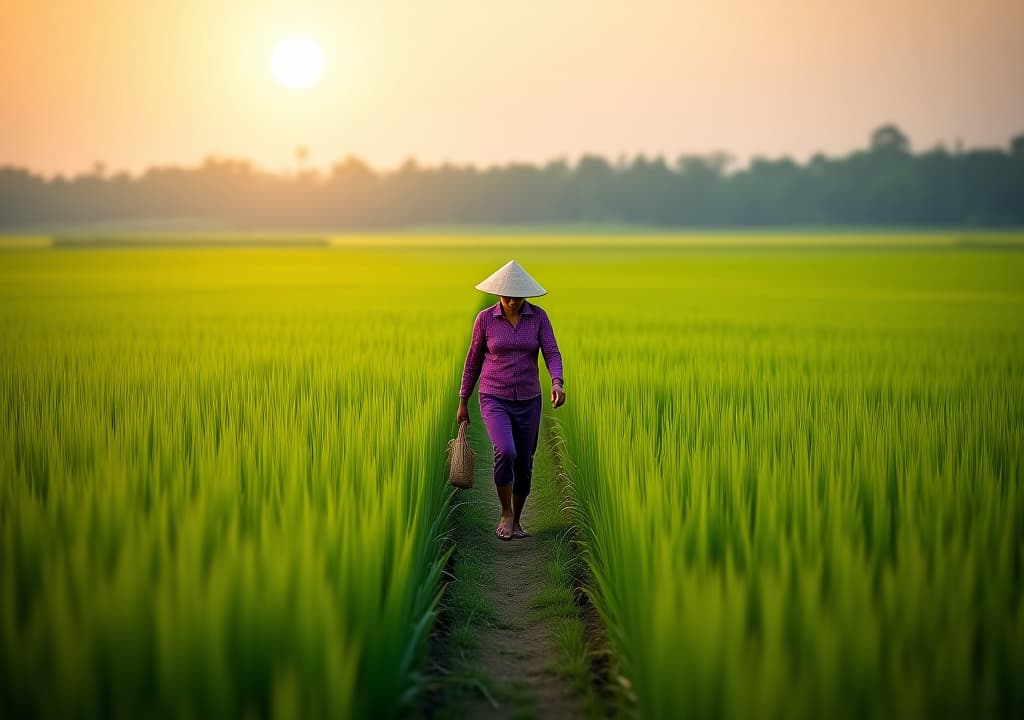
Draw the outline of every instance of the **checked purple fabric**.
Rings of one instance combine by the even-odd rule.
[[[527,301],[523,302],[518,323],[514,328],[505,315],[500,300],[494,305],[479,312],[475,319],[470,347],[466,358],[459,397],[469,398],[478,379],[480,383],[479,392],[511,400],[523,400],[536,397],[541,394],[538,366],[538,351],[542,352],[551,380],[563,380],[562,360],[547,313],[540,307]]]

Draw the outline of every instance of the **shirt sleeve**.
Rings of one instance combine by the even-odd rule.
[[[486,348],[486,341],[484,333],[484,324],[485,320],[484,313],[479,313],[476,318],[473,328],[472,338],[465,362],[459,396],[467,400],[472,393],[481,372]]]
[[[549,318],[545,312],[540,319],[539,337],[541,350],[552,381],[559,380],[564,381],[562,360]]]

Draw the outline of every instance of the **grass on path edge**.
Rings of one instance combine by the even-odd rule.
[[[501,688],[486,674],[477,658],[481,636],[502,624],[501,616],[486,595],[486,588],[494,583],[498,569],[495,558],[471,550],[483,546],[496,523],[491,495],[491,445],[482,422],[478,417],[470,424],[470,442],[477,451],[477,475],[474,489],[453,493],[448,536],[453,548],[445,572],[446,584],[430,645],[427,673],[430,678],[419,708],[421,718],[465,718],[466,709],[483,698],[493,706],[514,701],[523,717],[533,717],[537,699],[531,697],[525,684]],[[558,655],[551,659],[550,669],[570,683],[578,695],[584,717],[595,718],[628,714],[629,694],[623,686],[609,679],[619,677],[600,622],[586,594],[587,576],[572,515],[564,442],[550,407],[545,410],[534,466],[534,481],[527,510],[530,533],[547,532],[556,536],[545,557],[543,590],[528,600],[533,618],[539,622],[552,621]],[[477,407],[476,393],[470,400],[470,408]]]

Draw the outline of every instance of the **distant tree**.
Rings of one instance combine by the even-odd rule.
[[[1011,141],[1011,154],[1016,157],[1024,159],[1024,133],[1015,137]]]
[[[576,172],[582,177],[603,180],[608,178],[612,175],[613,171],[612,167],[604,157],[588,154],[581,157],[577,163]]]
[[[299,173],[259,171],[249,160],[208,155],[198,167],[156,166],[135,178],[125,173],[113,174],[98,160],[89,171],[69,179],[60,175],[47,179],[20,168],[0,167],[0,227],[35,224],[57,226],[148,217],[203,217],[244,228],[299,227],[383,227],[426,223],[629,222],[680,227],[822,225],[857,225],[1024,226],[1024,132],[1010,139],[1009,147],[948,151],[940,145],[915,155],[905,134],[891,123],[871,132],[869,147],[832,159],[819,153],[803,164],[788,158],[754,158],[747,168],[730,170],[731,157],[722,153],[680,156],[669,164],[661,157],[621,157],[615,165],[600,155],[585,154],[574,166],[562,158],[540,165],[517,163],[481,168],[448,164],[425,168],[409,157],[398,169],[378,172],[353,156],[333,165],[326,177],[302,167],[311,155],[305,145],[294,148]]]
[[[673,173],[675,193],[672,216],[674,223],[681,225],[691,225],[712,226],[722,224],[726,212],[724,206],[724,188],[726,176],[725,170],[732,161],[731,156],[721,153],[714,153],[710,155],[679,155],[674,162],[675,169]]]
[[[343,162],[338,162],[332,165],[330,178],[332,182],[336,182],[345,185],[369,184],[376,179],[375,173],[364,161],[350,154]]]
[[[871,136],[871,147],[872,151],[876,151],[903,153],[909,152],[910,146],[908,137],[894,124],[886,124],[876,129]]]
[[[615,170],[604,157],[587,154],[580,158],[575,169],[570,214],[574,219],[589,222],[619,221],[620,217],[615,202]]]
[[[296,147],[294,152],[296,160],[300,170],[304,168],[306,160],[309,158],[309,151],[307,147],[301,145]]]

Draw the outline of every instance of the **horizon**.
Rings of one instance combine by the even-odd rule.
[[[681,153],[676,155],[654,154],[641,152],[611,156],[595,152],[584,151],[574,156],[562,154],[537,161],[515,160],[485,164],[444,161],[427,163],[414,156],[405,157],[396,165],[384,167],[370,163],[367,159],[351,153],[339,157],[322,167],[303,164],[274,168],[261,164],[253,158],[209,152],[191,162],[146,165],[133,171],[111,167],[101,161],[102,173],[98,174],[96,165],[74,171],[47,174],[30,167],[0,162],[0,170],[24,171],[45,181],[66,180],[87,177],[142,179],[151,172],[172,169],[187,171],[196,171],[215,163],[243,163],[253,172],[281,177],[311,177],[316,180],[329,179],[335,167],[353,161],[361,163],[378,176],[398,173],[406,164],[413,162],[419,171],[434,171],[451,168],[463,171],[472,170],[483,172],[527,166],[542,169],[553,163],[564,162],[570,171],[575,170],[584,158],[602,158],[615,170],[624,170],[640,159],[650,162],[663,161],[670,170],[677,169],[678,160],[683,157],[711,158],[717,155],[726,156],[725,174],[730,175],[749,170],[754,160],[774,162],[790,159],[799,166],[805,166],[817,155],[831,161],[840,161],[854,153],[868,151],[870,147],[870,137],[866,136],[864,144],[843,153],[814,152],[804,159],[786,155],[771,156],[757,152],[742,160],[724,149],[698,154]],[[940,142],[928,147],[916,147],[912,137],[908,137],[910,154],[918,155],[940,149],[953,155],[982,151],[1012,152],[1012,140],[1024,137],[1023,129],[999,145],[956,145],[951,148]],[[886,126],[880,123],[875,129]]]

